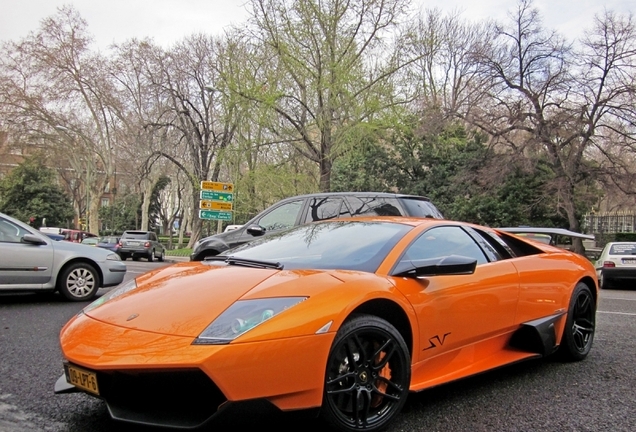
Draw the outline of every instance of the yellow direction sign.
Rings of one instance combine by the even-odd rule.
[[[221,202],[206,200],[200,200],[200,209],[219,210],[226,210],[224,211],[232,210],[232,202]]]
[[[227,183],[208,181],[201,181],[201,189],[206,190],[224,192],[233,193],[233,183]]]

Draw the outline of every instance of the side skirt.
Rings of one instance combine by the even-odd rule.
[[[555,352],[558,347],[556,343],[557,338],[555,324],[558,321],[565,315],[565,311],[557,314],[527,322],[522,324],[520,328],[514,333],[510,341],[510,346],[514,348],[539,354],[545,357]]]

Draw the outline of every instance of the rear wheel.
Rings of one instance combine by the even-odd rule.
[[[584,359],[588,354],[591,348],[595,330],[596,302],[589,287],[583,283],[579,283],[575,288],[571,297],[564,331],[559,350],[559,354],[564,360],[573,361],[579,361]]]
[[[76,263],[66,268],[60,276],[57,285],[59,292],[67,299],[71,301],[84,301],[92,299],[95,296],[100,285],[99,275],[93,266],[87,263]]]
[[[401,335],[390,323],[378,317],[367,315],[359,315],[344,324],[336,336],[328,359],[324,390],[322,414],[326,421],[341,431],[378,431],[384,429],[402,409],[409,391],[411,366],[408,348]]]
[[[155,258],[155,253],[154,249],[153,249],[148,256],[148,262],[153,262]]]
[[[165,258],[165,249],[162,249],[161,254],[157,258],[159,262],[163,262]]]

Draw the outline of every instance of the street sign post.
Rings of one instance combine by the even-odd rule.
[[[234,184],[228,183],[201,180],[199,219],[208,220],[218,220],[217,232],[221,232],[222,228],[222,221],[233,221],[233,190]]]
[[[233,208],[232,202],[222,202],[207,200],[201,200],[200,203],[200,209],[219,210],[227,211],[231,211]]]
[[[199,218],[202,219],[208,220],[231,221],[232,219],[232,211],[204,210],[199,210]]]
[[[200,200],[207,200],[220,201],[229,202],[233,201],[233,193],[219,192],[210,191],[206,190],[200,190]]]
[[[201,181],[201,189],[203,190],[223,192],[232,193],[233,191],[233,183],[227,183],[208,181]]]

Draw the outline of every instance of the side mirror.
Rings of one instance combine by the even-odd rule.
[[[266,229],[258,225],[250,225],[247,229],[248,233],[254,236],[261,236],[265,234],[266,230]]]
[[[398,263],[392,275],[396,276],[417,277],[447,275],[466,275],[474,273],[477,263],[476,259],[468,257],[456,255],[442,257],[416,260],[405,260]]]
[[[46,242],[37,236],[32,234],[25,234],[21,239],[22,242],[37,245],[42,245],[47,244]]]

